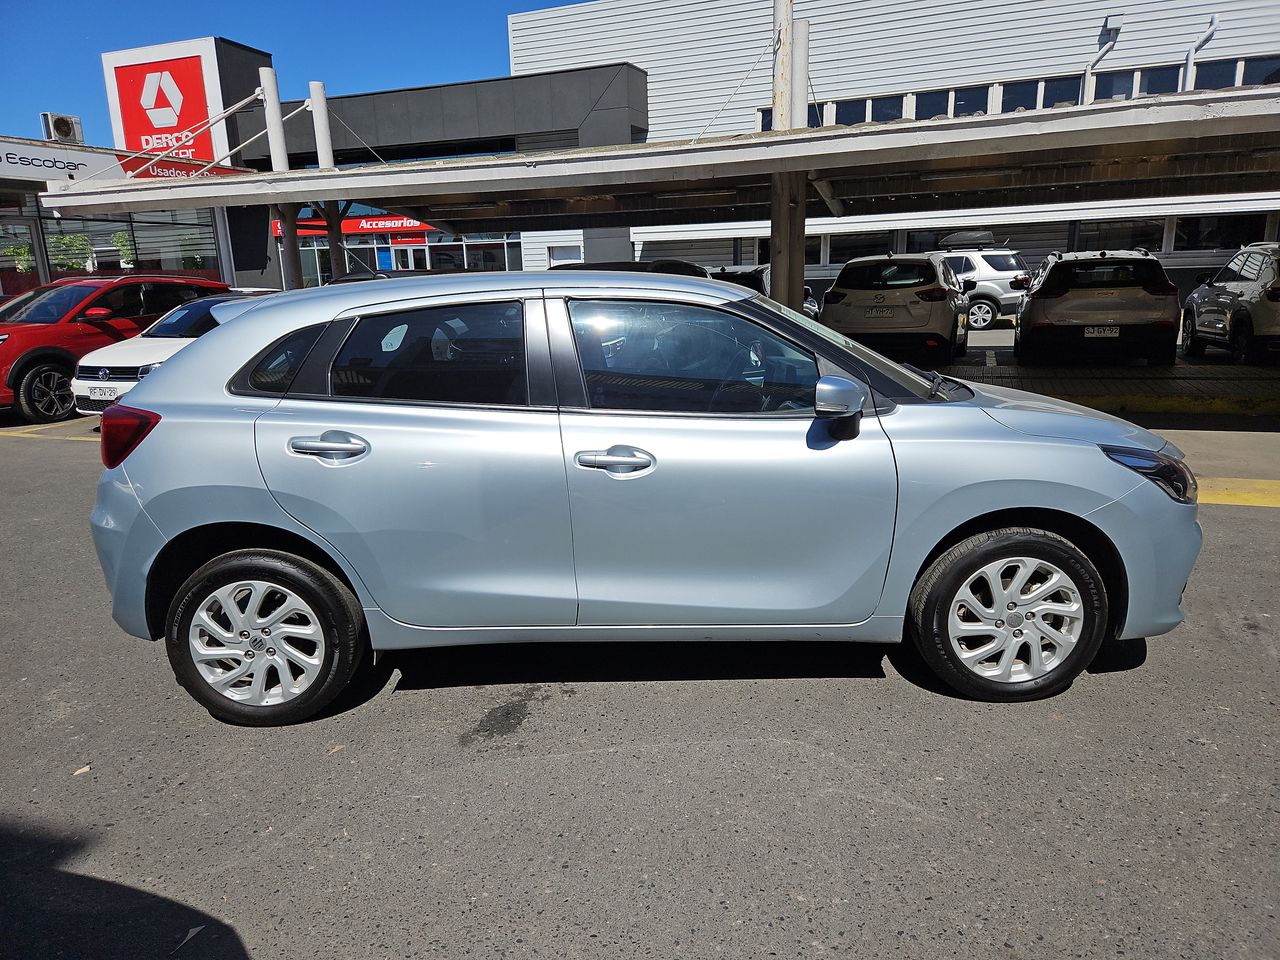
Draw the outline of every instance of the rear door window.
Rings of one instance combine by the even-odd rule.
[[[838,288],[858,290],[887,290],[925,286],[936,282],[936,270],[930,261],[883,260],[879,261],[847,264],[842,270],[835,284]]]
[[[528,401],[523,306],[518,300],[426,308],[361,318],[334,359],[330,379],[333,397],[381,400],[507,405],[526,405]]]

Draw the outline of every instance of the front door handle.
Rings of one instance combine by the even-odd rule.
[[[652,468],[655,462],[654,457],[645,451],[625,446],[613,446],[607,450],[585,451],[578,452],[575,456],[575,463],[582,468],[604,470],[613,475],[624,475],[631,474]]]
[[[368,452],[369,447],[366,441],[358,437],[329,431],[319,437],[294,437],[289,440],[289,449],[295,453],[314,456],[331,461],[350,459],[360,456]]]

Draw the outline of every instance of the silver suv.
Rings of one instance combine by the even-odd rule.
[[[1202,274],[1197,279],[1200,285],[1187,297],[1182,316],[1182,348],[1186,357],[1202,356],[1207,345],[1228,349],[1237,363],[1258,362],[1268,354],[1280,353],[1280,242],[1263,242],[1249,245],[1240,251],[1215,274]]]
[[[1031,364],[1066,355],[1105,356],[1124,358],[1145,357],[1151,365],[1172,366],[1176,360],[1179,308],[1177,287],[1167,276],[1161,264],[1147,250],[1051,253],[1027,281],[1015,281],[1015,287],[1027,287],[1017,309],[1014,351],[1021,362]]]
[[[101,418],[104,465],[91,525],[119,625],[136,637],[162,639],[178,681],[217,718],[260,725],[299,721],[324,708],[351,678],[368,651],[516,641],[813,639],[896,643],[909,636],[938,675],[969,696],[1001,701],[1046,696],[1069,686],[1108,637],[1153,637],[1181,622],[1180,597],[1200,546],[1195,480],[1175,448],[1137,426],[1043,397],[912,372],[743,287],[673,275],[560,272],[463,274],[326,287],[269,297],[203,336],[147,377]]]
[[[942,238],[943,252],[947,262],[961,281],[973,281],[973,289],[969,292],[968,327],[972,330],[989,329],[1001,316],[1014,315],[1021,293],[1011,285],[1017,277],[1029,274],[1029,269],[1018,252],[995,246],[992,234],[986,231],[964,231]]]

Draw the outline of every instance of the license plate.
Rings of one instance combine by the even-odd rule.
[[[889,318],[893,316],[893,307],[867,307],[864,312],[864,317],[877,319],[884,318]]]
[[[1084,338],[1119,338],[1120,332],[1119,327],[1106,327],[1093,326],[1084,328]]]
[[[114,400],[117,396],[118,392],[118,388],[114,387],[108,387],[90,386],[88,389],[88,394],[91,399],[104,400]]]

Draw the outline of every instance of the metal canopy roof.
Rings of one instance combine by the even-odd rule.
[[[769,217],[770,173],[803,171],[809,174],[808,216],[871,215],[924,210],[1074,202],[1104,203],[1123,198],[1275,191],[1280,200],[1280,98],[1274,87],[1185,93],[1048,110],[956,119],[909,121],[680,141],[278,173],[256,173],[195,180],[65,184],[43,195],[45,205],[68,214],[341,200],[364,202],[465,233],[610,226],[760,220]]]

